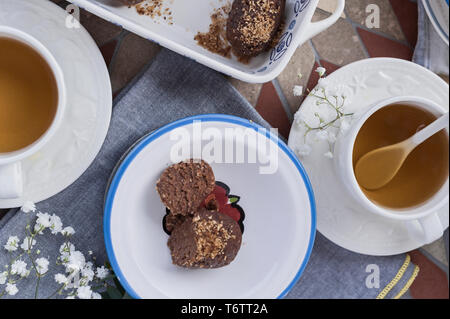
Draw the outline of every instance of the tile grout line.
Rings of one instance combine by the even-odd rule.
[[[315,58],[316,61],[318,65],[322,67],[320,54],[319,53],[314,44],[311,38],[309,41],[313,51]]]
[[[358,31],[355,23],[350,19],[348,14],[347,13],[346,9],[344,9],[345,18],[348,23],[350,23],[350,24],[352,28],[362,47],[362,49],[366,58],[370,58],[370,55],[367,48]]]
[[[277,78],[271,81],[271,82],[275,89],[278,95],[280,101],[287,116],[290,123],[291,125],[293,121],[293,116],[292,111],[288,102],[282,90]]]
[[[406,43],[407,41],[409,47],[411,47],[411,46],[407,40],[408,40],[406,35],[403,29],[403,27],[397,15],[397,14],[392,6],[392,5],[391,1],[388,1],[388,4],[391,9],[391,10],[393,13],[397,22],[400,27],[401,33],[402,31],[403,36],[406,40]]]
[[[289,121],[292,125],[293,119],[294,117],[290,106],[285,95],[282,90],[277,78],[271,81],[275,89],[282,104]],[[311,47],[316,61],[319,66],[322,66],[320,61],[321,61],[320,55],[319,54],[312,41],[312,39],[308,40],[308,41]],[[311,71],[308,77],[308,82],[311,75]],[[300,107],[303,101],[300,102]],[[304,76],[303,73],[302,76]]]
[[[408,47],[409,48],[413,49],[413,47],[409,42],[401,40],[399,40],[389,35],[379,31],[375,31],[374,29],[366,28],[368,27],[359,24],[350,20],[350,23],[355,27],[374,34],[381,37],[392,41],[397,43]]]
[[[411,48],[412,48],[411,44],[406,40],[406,37],[396,14],[394,10],[392,9],[402,33],[405,38],[405,40],[400,40],[386,33],[380,31],[376,31],[373,29],[368,28],[365,26],[359,23],[352,20],[347,12],[347,11],[344,7],[344,13],[345,17],[340,17],[340,19],[343,19],[350,23],[354,28],[360,28],[366,31],[373,33],[377,35],[393,41],[407,46]],[[330,14],[330,13],[322,9],[318,8],[317,10],[325,14],[331,15]]]
[[[348,22],[351,24],[354,29],[358,28],[363,30],[374,34],[402,45],[404,45],[410,48],[413,48],[410,43],[405,40],[401,40],[397,39],[390,35],[382,32],[371,29],[354,21],[347,17]],[[356,33],[359,35],[356,29]],[[403,34],[403,29],[402,32]]]
[[[417,250],[421,253],[427,258],[428,258],[430,262],[432,262],[444,272],[447,276],[447,280],[449,280],[449,266],[445,264],[436,258],[430,253],[425,249],[422,247],[421,247]]]
[[[123,29],[119,35],[115,38],[110,41],[115,40],[117,41],[117,43],[112,56],[111,59],[111,60],[108,66],[108,70],[110,74],[110,76],[113,69],[115,63],[115,59],[117,55],[123,41],[123,40],[129,33],[127,30]],[[108,43],[110,42],[109,40]]]

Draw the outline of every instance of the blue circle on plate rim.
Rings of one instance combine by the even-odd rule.
[[[423,1],[424,6],[428,8],[429,16],[430,20],[433,20],[435,24],[439,31],[442,35],[447,41],[449,40],[449,36],[448,31],[446,31],[442,25],[443,24],[440,24],[435,12],[432,8],[430,1],[431,0],[424,0],[424,3]],[[449,4],[449,0],[445,0],[447,4]]]
[[[233,115],[215,114],[202,114],[181,119],[165,125],[149,134],[136,144],[132,148],[120,164],[115,172],[110,184],[105,198],[103,222],[105,246],[110,263],[119,281],[128,294],[133,298],[138,299],[142,299],[130,285],[123,274],[119,266],[113,250],[111,236],[111,212],[117,188],[127,168],[138,154],[150,143],[166,133],[178,127],[188,125],[198,120],[208,122],[223,122],[240,125],[246,127],[251,128],[262,134],[258,129],[265,129],[265,136],[278,144],[279,148],[286,154],[293,163],[299,172],[306,187],[310,203],[311,221],[311,228],[310,237],[307,250],[299,269],[291,282],[280,294],[277,299],[283,298],[294,286],[298,281],[302,274],[309,260],[314,244],[316,229],[316,205],[313,190],[308,175],[300,162],[293,152],[283,141],[268,130],[261,126],[253,122]]]

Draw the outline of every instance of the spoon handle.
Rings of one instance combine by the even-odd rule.
[[[413,136],[411,140],[413,144],[418,145],[422,143],[430,137],[432,136],[441,130],[449,126],[449,113],[446,113],[440,117],[432,123],[423,129],[418,132],[414,135]]]

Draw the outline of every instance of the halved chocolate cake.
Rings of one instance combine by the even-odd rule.
[[[168,245],[170,249],[173,263],[179,266],[189,268],[216,268],[226,266],[234,260],[241,246],[242,236],[240,228],[237,222],[227,215],[216,212],[209,211],[205,208],[201,208],[193,216],[188,218],[180,225],[174,228],[168,241]]]
[[[157,192],[159,193],[161,200],[164,204],[171,212],[171,214],[180,215],[186,215],[193,214],[200,206],[206,197],[214,190],[215,184],[215,178],[211,166],[203,160],[198,160],[190,159],[190,160],[173,165],[167,168],[162,174],[156,185]]]

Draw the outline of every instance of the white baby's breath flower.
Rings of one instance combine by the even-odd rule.
[[[302,96],[303,92],[303,86],[295,85],[293,88],[293,95],[296,96]]]
[[[21,206],[21,211],[25,213],[34,212],[36,211],[36,207],[34,203],[30,201],[26,201],[22,207]]]
[[[332,159],[334,156],[332,152],[330,151],[323,154],[323,155],[328,158]]]
[[[19,238],[16,236],[10,236],[7,241],[7,242],[4,246],[5,249],[10,252],[15,251],[18,249]]]
[[[75,246],[70,242],[66,242],[68,243],[63,243],[60,247],[59,251],[61,255],[68,255],[72,252],[75,251]]]
[[[85,264],[85,258],[83,254],[79,251],[73,251],[68,258],[68,261],[66,265],[66,271],[70,272],[71,271],[78,271],[82,270]]]
[[[69,261],[69,257],[71,253],[75,251],[75,246],[70,242],[66,242],[61,245],[59,251],[61,255],[59,258],[61,262],[61,263],[65,264]]]
[[[29,273],[28,269],[27,268],[26,269],[27,265],[24,261],[20,260],[15,260],[11,266],[11,274],[14,275],[18,275],[22,277],[26,277]]]
[[[73,236],[71,235],[75,234],[75,230],[70,226],[66,227],[61,231],[62,235],[67,236]]]
[[[316,71],[319,75],[321,77],[326,73],[326,69],[323,67],[318,67],[316,70]]]
[[[36,223],[34,229],[34,231],[38,232],[39,234],[43,234],[43,230],[46,228],[50,227],[51,225],[50,217],[52,217],[47,213],[43,213],[39,212],[38,214],[37,212],[37,218]]]
[[[334,143],[335,143],[337,138],[335,133],[334,133],[330,131],[328,131],[328,142],[333,144]]]
[[[347,118],[342,118],[340,122],[340,128],[339,128],[341,133],[343,133],[347,131],[350,127],[350,120]]]
[[[36,243],[36,240],[31,238],[32,237],[28,236],[26,237],[25,237],[20,247],[25,251],[31,250]]]
[[[64,285],[68,282],[68,278],[63,274],[59,273],[54,276],[55,281],[59,284],[64,284]]]
[[[96,272],[96,274],[97,278],[101,279],[105,279],[109,274],[109,270],[103,266],[99,267],[97,267]]]
[[[45,213],[39,212],[37,215],[38,219],[37,217],[36,223],[43,226],[43,227],[47,227],[46,228],[51,226],[51,219],[50,221],[51,216],[47,213]]]
[[[301,157],[305,157],[309,155],[310,154],[312,149],[310,145],[308,144],[300,144],[296,149],[297,154]]]
[[[301,126],[302,124],[303,126],[306,120],[306,116],[303,114],[304,113],[299,111],[294,114],[294,121],[297,125]]]
[[[47,273],[48,269],[49,262],[47,258],[42,257],[35,260],[36,264],[36,269],[39,274],[42,275],[46,273]]]
[[[77,294],[78,298],[83,299],[91,299],[92,293],[91,287],[89,286],[82,286],[77,289]]]
[[[17,286],[14,284],[8,283],[6,286],[5,290],[9,295],[13,296],[17,294],[18,290]]]
[[[64,299],[75,299],[75,296],[71,295],[69,296],[68,296]]]
[[[61,232],[63,224],[62,223],[60,217],[54,214],[50,217],[50,223],[51,223],[50,227],[52,234],[57,234],[60,232]]]
[[[93,292],[91,298],[94,299],[102,299],[101,295],[99,293],[95,292]]]
[[[30,271],[26,268],[27,264],[23,261],[22,260],[18,260],[13,263],[11,267],[11,272],[10,270],[11,275],[17,275],[21,277],[27,277],[30,273]]]
[[[0,273],[0,285],[1,285],[5,284],[8,276],[8,272],[5,271],[5,272]]]
[[[332,85],[328,85],[326,88],[326,93],[329,99],[337,106],[342,107],[340,106],[345,107],[351,104],[354,93],[352,89],[352,88],[347,85],[339,84],[336,84]]]
[[[331,88],[331,84],[329,80],[325,77],[318,79],[318,85],[320,89],[324,89],[327,90],[330,86]]]
[[[81,276],[85,278],[87,282],[89,282],[93,280],[95,274],[91,267],[90,266],[86,267],[86,265],[81,271]]]
[[[316,132],[316,138],[319,140],[324,141],[328,141],[328,132],[325,130],[320,130]]]

